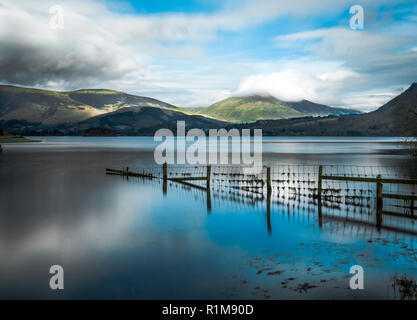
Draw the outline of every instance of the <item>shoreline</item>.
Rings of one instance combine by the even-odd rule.
[[[38,140],[26,138],[22,136],[0,136],[0,144],[13,143],[17,143],[36,142],[40,142],[43,140]]]

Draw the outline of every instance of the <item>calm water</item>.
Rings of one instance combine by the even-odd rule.
[[[346,211],[327,208],[319,221],[317,206],[307,199],[273,198],[268,212],[266,200],[249,198],[219,187],[213,187],[209,211],[206,192],[169,182],[165,195],[160,180],[125,179],[119,176],[105,176],[105,168],[154,166],[153,151],[156,144],[152,138],[138,137],[96,138],[70,137],[47,137],[40,143],[4,145],[0,158],[0,298],[134,298],[144,299],[253,298],[257,299],[400,298],[391,286],[396,275],[417,279],[417,235],[414,219],[384,218],[383,227],[377,228],[371,218],[374,213],[372,208],[356,208]],[[401,139],[379,138],[265,138],[263,160],[266,165],[343,165],[411,167],[416,164],[402,154]],[[49,267],[55,264],[63,265],[65,272],[65,289],[60,291],[49,290]],[[365,273],[365,291],[349,290],[349,268],[355,264],[363,266]]]

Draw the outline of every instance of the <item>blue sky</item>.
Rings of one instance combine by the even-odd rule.
[[[18,1],[0,0],[0,69],[0,82],[20,85],[63,90],[86,88],[108,88],[156,98],[183,107],[205,106],[230,96],[252,94],[271,94],[283,100],[297,100],[306,99],[335,106],[361,109],[365,111],[373,110],[389,100],[417,80],[417,5],[416,1],[378,0],[357,1],[309,0],[260,0],[256,1],[242,0],[153,1],[149,0],[114,1],[96,0],[48,1],[22,0]],[[352,16],[349,12],[352,5],[360,5],[364,11],[364,30],[351,30],[349,23]],[[65,23],[62,28],[52,28],[50,23],[54,16],[50,11],[51,5],[60,5]]]
[[[222,8],[222,1],[218,1],[214,0],[213,1],[205,0],[198,1],[180,0],[154,1],[156,0],[137,0],[131,1],[129,3],[136,13],[142,14],[157,13],[199,13],[203,12],[208,13],[213,13]]]

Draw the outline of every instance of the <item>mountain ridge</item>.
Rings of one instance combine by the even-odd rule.
[[[93,116],[83,120],[55,125],[53,124],[46,125],[41,122],[14,119],[8,120],[0,120],[0,127],[13,134],[34,135],[79,135],[90,128],[97,128],[91,132],[95,134],[110,132],[120,135],[153,135],[155,131],[161,128],[168,128],[175,131],[177,121],[186,121],[186,128],[200,128],[204,130],[213,128],[224,128],[228,130],[232,128],[243,129],[253,129],[262,128],[264,136],[408,136],[406,135],[417,136],[417,83],[414,82],[409,88],[374,111],[362,114],[345,114],[341,115],[296,117],[288,119],[266,120],[259,120],[247,123],[233,123],[222,121],[202,115],[185,112],[179,108],[168,107],[138,106],[121,107],[113,111]],[[263,101],[276,101],[271,97],[262,97]],[[312,103],[304,100],[304,104]]]
[[[161,108],[177,109],[177,107],[162,101],[153,98],[137,96],[114,90],[102,89],[83,89],[72,91],[57,91],[22,87],[6,85],[0,85],[0,120],[25,120],[31,122],[40,122],[46,125],[52,125],[82,121],[95,116],[115,111],[122,108],[132,106],[147,106]]]
[[[417,136],[417,83],[414,82],[410,87],[374,111],[368,113],[336,116],[318,117],[307,117],[282,120],[263,120],[248,124],[244,124],[238,127],[239,129],[248,128],[246,129],[262,128],[265,136],[285,135],[292,136]]]
[[[313,116],[333,115],[354,114],[361,114],[362,112],[358,110],[345,108],[331,107],[326,105],[320,104],[304,99],[297,102],[285,102],[290,105],[299,112],[308,113]]]
[[[310,116],[321,116],[332,115],[351,114],[362,113],[359,111],[351,109],[335,108],[305,100],[294,102],[285,102],[271,95],[251,95],[249,96],[231,97],[217,102],[209,106],[198,111],[198,113],[218,119],[238,123],[252,122],[260,120],[272,120]]]

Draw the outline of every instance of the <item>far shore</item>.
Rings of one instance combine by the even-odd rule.
[[[5,136],[0,136],[0,144],[13,143],[18,143],[35,142],[41,142],[41,140],[29,139],[22,136],[19,136],[7,135]]]

